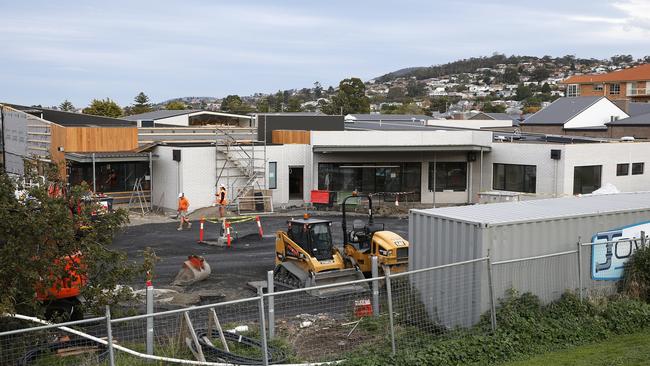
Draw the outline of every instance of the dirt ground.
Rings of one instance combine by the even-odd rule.
[[[257,227],[254,221],[233,225],[238,237],[233,242],[231,248],[198,244],[199,234],[199,223],[194,219],[192,229],[177,232],[178,223],[166,217],[158,216],[141,218],[136,216],[128,227],[116,237],[113,244],[114,248],[126,251],[130,259],[141,260],[143,250],[147,247],[152,247],[160,258],[155,270],[154,285],[159,288],[168,288],[188,255],[199,255],[205,257],[212,270],[210,277],[204,281],[189,286],[181,290],[186,293],[201,295],[199,302],[204,303],[242,298],[254,295],[254,291],[248,288],[247,281],[266,280],[266,273],[274,268],[275,231],[286,229],[286,222],[291,216],[268,216],[261,219],[265,236],[262,240],[257,233]],[[375,218],[375,223],[384,223],[387,230],[391,230],[408,239],[408,218]],[[340,216],[319,216],[333,221],[332,230],[335,243],[342,243],[341,220]],[[205,228],[205,240],[217,240],[219,225],[207,222]],[[142,284],[132,284],[135,289],[144,288],[144,280]],[[365,217],[353,217],[361,220]]]

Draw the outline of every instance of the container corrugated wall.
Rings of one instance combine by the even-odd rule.
[[[421,273],[410,276],[410,282],[418,291],[430,317],[448,327],[469,326],[477,322],[481,311],[483,293],[487,286],[485,275],[485,264],[465,265]],[[452,221],[426,215],[411,214],[409,222],[409,238],[410,242],[409,269],[420,269],[479,258],[483,256],[481,241],[482,230],[478,225],[457,221]]]
[[[471,222],[471,216],[467,222],[433,215],[423,211],[410,211],[409,236],[411,245],[409,268],[414,270],[478,258],[486,255],[489,249],[492,262],[536,256],[572,250],[576,250],[578,241],[589,242],[595,233],[605,231],[650,220],[650,208],[636,210],[574,217],[546,219],[535,221],[501,224],[490,226]],[[570,254],[562,256],[509,264],[496,265],[492,268],[495,285],[495,297],[502,298],[511,287],[521,293],[532,292],[544,302],[554,301],[566,290],[578,289],[577,272],[577,254]],[[447,325],[470,325],[475,323],[481,313],[489,309],[488,284],[486,278],[476,278],[470,283],[465,283],[469,288],[456,286],[455,277],[467,278],[467,268],[460,267],[456,270],[426,274],[427,280],[412,281],[421,292],[438,294],[422,298],[431,316],[440,318],[440,314],[449,314],[453,307],[467,309],[461,320],[455,313],[453,318],[440,320]],[[583,247],[582,277],[584,288],[595,288],[612,289],[615,284],[610,281],[592,281],[590,275],[591,247]],[[474,269],[475,274],[484,276],[485,272]]]

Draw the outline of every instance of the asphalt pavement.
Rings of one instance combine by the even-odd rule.
[[[266,273],[274,268],[275,239],[274,235],[276,231],[286,229],[286,221],[290,218],[285,216],[270,216],[261,218],[264,235],[260,240],[255,221],[234,224],[235,237],[230,248],[199,244],[199,222],[193,221],[192,229],[177,231],[178,222],[171,222],[140,224],[126,227],[114,240],[113,248],[126,251],[130,259],[141,261],[143,249],[151,246],[160,260],[155,267],[154,285],[161,288],[169,287],[188,255],[199,255],[204,257],[211,267],[212,273],[208,279],[186,287],[184,292],[207,291],[223,294],[223,299],[232,299],[250,297],[255,293],[247,287],[247,281],[266,280]],[[386,228],[408,239],[408,220],[399,218],[375,218],[375,223],[384,223]],[[332,220],[332,234],[336,244],[342,243],[341,217],[319,216],[321,218]],[[206,222],[204,240],[216,241],[219,234],[219,224]],[[144,284],[132,284],[134,288],[143,288]]]

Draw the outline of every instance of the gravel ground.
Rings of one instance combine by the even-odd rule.
[[[257,227],[254,221],[234,225],[239,237],[233,243],[231,248],[198,244],[199,232],[199,223],[195,220],[191,229],[177,232],[178,222],[163,216],[147,216],[143,218],[134,216],[131,223],[114,241],[114,248],[126,251],[131,259],[141,260],[143,250],[147,247],[153,248],[161,260],[156,267],[154,285],[160,288],[168,288],[189,254],[204,256],[212,269],[212,275],[206,280],[186,287],[183,292],[211,294],[215,297],[227,300],[252,296],[254,292],[247,287],[247,281],[266,280],[266,272],[274,268],[274,252],[275,242],[274,233],[279,230],[284,230],[289,216],[270,216],[261,218],[265,238],[260,239],[257,233]],[[376,218],[375,222],[385,224],[387,230],[391,230],[408,239],[408,220],[403,218]],[[335,243],[342,243],[341,220],[340,216],[319,216],[333,221],[332,230]],[[206,223],[205,240],[217,240],[218,224]],[[144,287],[143,285],[133,284],[136,289]]]

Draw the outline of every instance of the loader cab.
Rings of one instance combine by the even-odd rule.
[[[304,219],[289,220],[287,233],[290,239],[313,257],[320,261],[333,259],[333,246],[330,226],[332,222],[324,220],[308,218]]]
[[[360,195],[353,192],[353,195],[346,197],[341,204],[342,208],[342,226],[344,238],[344,245],[351,245],[361,252],[366,252],[370,250],[373,236],[375,232],[382,231],[384,230],[384,223],[374,223],[372,204],[372,199],[370,195]],[[354,219],[350,228],[348,225],[348,220],[346,212],[346,204],[349,199],[354,199],[356,198],[367,198],[369,207],[368,208],[368,217],[367,221],[359,219]]]

